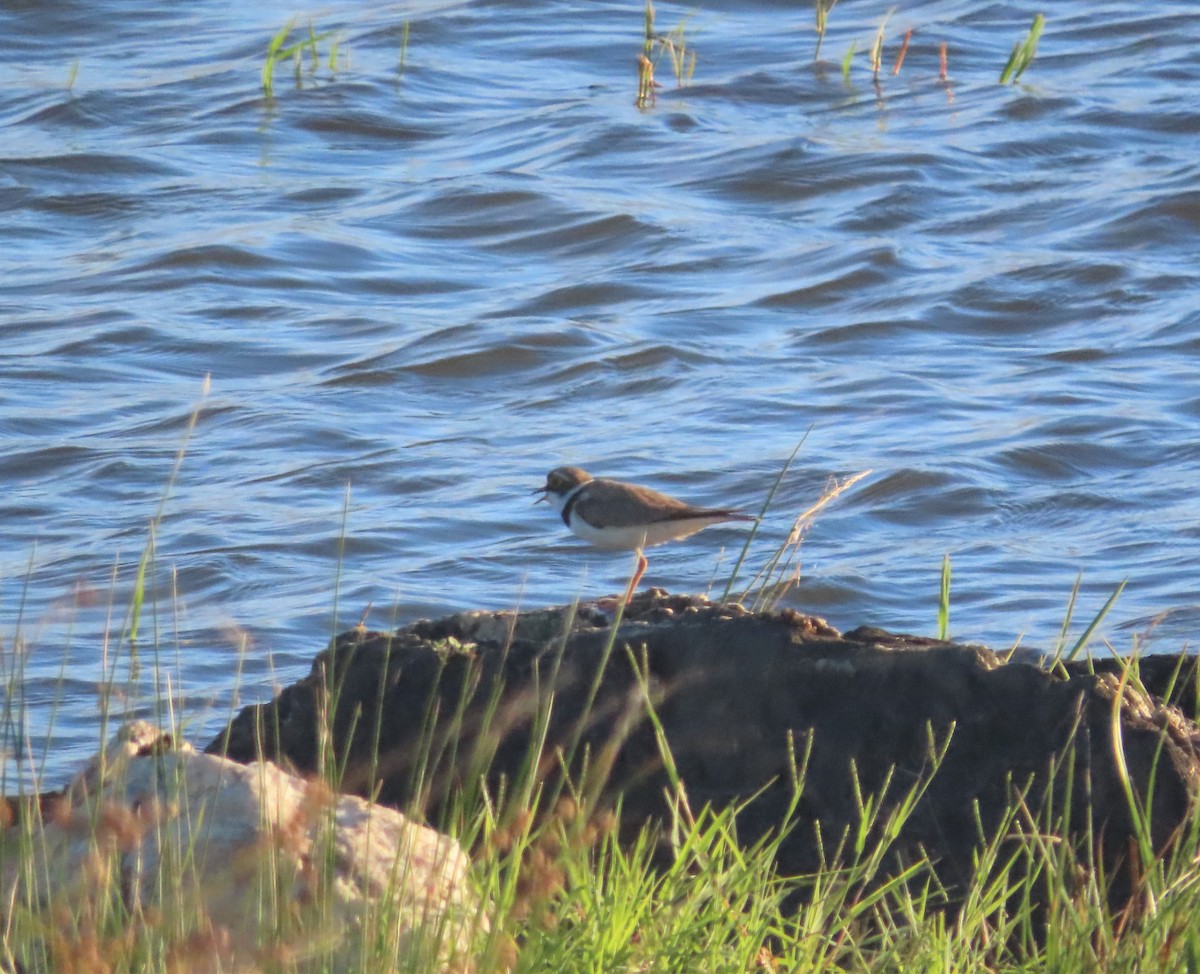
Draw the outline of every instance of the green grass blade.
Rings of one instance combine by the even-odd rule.
[[[895,10],[894,6],[889,8],[879,26],[873,42],[870,54],[873,75],[877,77],[882,66],[882,56],[883,44],[887,25]]]
[[[937,638],[943,641],[948,640],[949,635],[950,592],[951,584],[951,561],[948,552],[943,559],[940,586],[940,594],[938,610],[938,621]]]
[[[766,513],[783,479],[791,465],[814,427],[810,426],[783,465],[764,501],[759,512],[758,518],[751,529],[735,564],[729,580],[719,602],[725,603],[733,590],[740,570],[749,552],[751,546]]]
[[[1044,14],[1038,13],[1024,39],[1015,44],[1009,58],[1002,71],[999,80],[999,84],[1015,83],[1033,60],[1036,55],[1038,42],[1045,24]]]
[[[828,15],[838,0],[816,0],[815,8],[816,26],[818,37],[814,54],[814,61],[819,61],[821,48],[827,28]]]
[[[1061,659],[1065,648],[1073,616],[1082,582],[1082,572],[1078,573],[1071,592],[1058,639],[1055,646],[1053,660],[1057,664]]]
[[[129,617],[128,636],[131,642],[136,640],[145,591],[146,570],[154,550],[158,526],[161,522],[169,495],[181,468],[193,432],[211,386],[211,377],[206,375],[202,387],[201,400],[191,414],[171,472],[159,502],[157,510],[150,523],[149,537],[140,559],[134,585]]]
[[[312,70],[315,72],[319,67],[318,42],[319,38],[314,31],[311,18],[308,23],[308,39],[305,45],[309,51],[312,62]]]
[[[1077,641],[1066,657],[1067,662],[1073,661],[1086,646],[1098,626],[1113,606],[1129,580],[1125,579],[1120,583]]]
[[[268,45],[266,58],[262,68],[261,77],[263,90],[267,97],[271,97],[273,93],[273,79],[275,64],[289,55],[280,51],[293,28],[296,18],[294,17],[274,35]]]
[[[1003,69],[999,78],[999,83],[1003,85],[1009,82],[1016,67],[1020,52],[1021,46],[1021,42],[1017,41],[1014,45],[1009,57]]]
[[[150,539],[143,551],[138,566],[131,598],[129,636],[130,643],[135,643],[137,639],[142,608],[144,603],[146,571],[153,547],[154,529],[155,521],[150,523]]]
[[[857,42],[853,41],[848,49],[842,61],[842,71],[843,81],[848,83],[852,60],[857,48]]]
[[[1043,14],[1039,13],[1035,17],[1028,36],[1022,48],[1021,62],[1014,75],[1013,82],[1017,81],[1036,56],[1038,42],[1044,26],[1045,18]]]

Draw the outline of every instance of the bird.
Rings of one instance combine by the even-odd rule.
[[[697,507],[644,486],[605,478],[596,478],[578,467],[560,466],[550,471],[543,486],[531,492],[543,495],[534,503],[549,502],[554,506],[571,532],[602,550],[631,550],[637,553],[637,566],[624,596],[624,603],[628,604],[648,564],[643,548],[687,537],[707,527],[721,522],[758,520],[733,509]]]

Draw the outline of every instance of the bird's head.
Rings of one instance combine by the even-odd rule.
[[[577,467],[564,466],[553,469],[547,476],[545,485],[531,492],[542,495],[534,502],[552,501],[560,509],[562,502],[571,491],[593,479],[587,472]]]

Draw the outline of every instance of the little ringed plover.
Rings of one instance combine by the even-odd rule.
[[[753,521],[757,519],[730,509],[695,507],[675,498],[642,486],[604,478],[595,478],[580,468],[565,465],[549,472],[544,486],[532,492],[543,495],[534,503],[551,502],[571,532],[599,548],[607,550],[634,550],[638,557],[637,567],[625,595],[625,603],[629,601],[648,564],[643,552],[643,548],[687,537],[713,524],[728,521]]]

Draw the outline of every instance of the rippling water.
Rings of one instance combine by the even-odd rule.
[[[149,710],[156,661],[199,742],[241,703],[299,677],[335,626],[353,625],[370,602],[373,626],[466,608],[555,603],[621,589],[631,559],[590,552],[529,496],[551,466],[571,462],[706,502],[757,508],[790,450],[812,429],[764,527],[762,556],[833,477],[875,472],[821,515],[803,545],[804,580],[788,601],[846,628],[863,623],[925,633],[934,630],[941,555],[954,560],[952,633],[998,646],[1054,644],[1078,573],[1083,575],[1075,634],[1123,578],[1130,582],[1102,630],[1116,648],[1178,649],[1197,633],[1200,451],[1200,22],[1192,3],[1062,2],[1051,8],[1038,59],[1014,88],[995,80],[1036,9],[971,1],[904,4],[887,24],[886,71],[874,85],[865,57],[886,4],[837,4],[818,65],[810,7],[770,2],[657,7],[663,31],[683,21],[698,60],[692,85],[677,91],[664,59],[656,105],[633,105],[643,9],[638,2],[331,4],[311,13],[314,30],[337,33],[340,64],[301,77],[280,66],[273,100],[257,87],[266,41],[298,10],[284,5],[94,3],[2,5],[6,58],[0,69],[0,295],[0,621],[5,681],[17,687],[4,721],[28,729],[27,749],[59,777],[97,742],[97,685],[113,662],[137,564],[195,408],[200,414],[157,530],[134,707]],[[723,580],[743,534],[730,527],[652,552],[647,583],[694,591]],[[916,29],[900,75],[889,70],[906,29]],[[846,83],[839,64],[852,41],[860,50]],[[949,50],[949,79],[938,81],[938,44]]]

